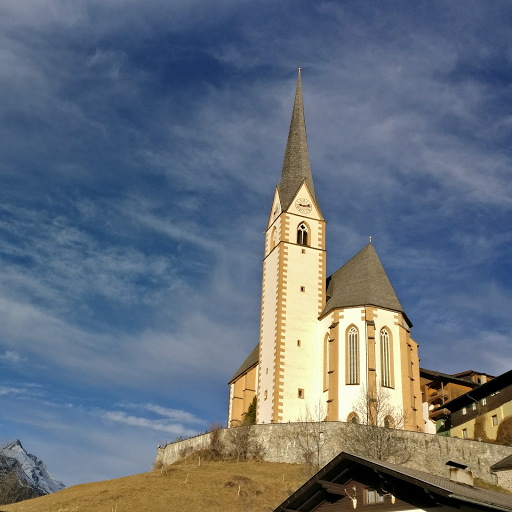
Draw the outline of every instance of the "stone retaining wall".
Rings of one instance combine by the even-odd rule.
[[[470,466],[474,476],[490,483],[496,483],[496,477],[490,472],[490,466],[512,454],[512,447],[508,447],[480,442],[413,432],[396,430],[397,435],[407,437],[412,457],[404,466],[448,477],[449,472],[445,462],[452,460],[465,463]],[[303,424],[289,423],[287,424],[265,424],[253,426],[255,439],[263,447],[262,458],[267,461],[274,462],[300,463],[300,449],[298,443],[299,430]],[[311,428],[322,435],[321,465],[325,464],[342,451],[351,451],[346,441],[347,428],[365,428],[361,426],[349,425],[343,422],[322,422],[319,430],[319,424],[310,424]],[[161,461],[165,466],[173,463],[180,459],[185,451],[189,453],[209,447],[211,433],[197,436],[197,437],[173,443],[158,449],[156,462]],[[225,429],[220,432],[221,439],[229,445],[229,429]]]

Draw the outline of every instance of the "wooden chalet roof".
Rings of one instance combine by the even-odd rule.
[[[491,470],[494,471],[512,470],[512,455],[510,455],[491,466]]]
[[[280,505],[273,512],[290,512],[294,511],[307,512],[323,508],[319,506],[323,503],[333,504],[337,501],[351,499],[347,496],[346,483],[352,480],[360,482],[383,493],[388,493],[416,508],[425,509],[442,505],[457,508],[463,505],[468,509],[510,512],[512,508],[512,495],[466,485],[452,481],[448,478],[390,463],[342,452]]]
[[[481,385],[470,380],[466,380],[461,378],[456,375],[447,374],[431,370],[420,368],[420,377],[426,378],[432,380],[432,382],[441,381],[451,382],[462,386],[474,388]]]

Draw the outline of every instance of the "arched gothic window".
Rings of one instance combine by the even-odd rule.
[[[381,361],[381,382],[382,386],[387,387],[391,387],[390,355],[389,335],[386,329],[382,329],[380,335]]]
[[[348,378],[348,384],[359,384],[359,366],[358,333],[357,329],[353,326],[348,333]]]
[[[355,424],[359,424],[359,417],[357,413],[353,411],[354,412],[349,413],[349,414],[347,417],[347,422]]]
[[[387,428],[395,428],[395,423],[393,417],[389,415],[387,415],[384,419],[384,427]]]
[[[308,244],[308,230],[307,226],[303,223],[301,223],[298,228],[297,233],[297,244],[307,246]]]

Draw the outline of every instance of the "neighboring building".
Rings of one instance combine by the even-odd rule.
[[[493,376],[487,374],[481,373],[471,370],[455,374],[452,376],[460,378],[464,380],[470,381],[480,385],[485,383],[490,380],[494,378]]]
[[[449,462],[450,479],[386,462],[365,458],[342,452],[273,511],[276,512],[290,512],[294,511],[309,512],[347,512],[357,508],[383,512],[394,511],[439,510],[443,512],[467,511],[512,512],[512,495],[480,488],[474,487],[471,473],[465,465]]]
[[[275,191],[265,236],[260,335],[258,346],[230,380],[229,426],[240,424],[252,396],[257,395],[257,423],[295,421],[304,415],[308,406],[313,411],[320,403],[325,409],[325,420],[359,421],[352,405],[361,393],[368,393],[371,399],[375,399],[381,388],[386,390],[393,405],[402,410],[407,419],[406,430],[424,431],[420,385],[418,346],[410,335],[412,324],[401,305],[371,242],[330,277],[326,276],[326,225],[314,187],[309,159],[299,70],[296,94],[280,182]]]
[[[420,368],[420,384],[422,395],[423,413],[423,417],[425,424],[425,433],[437,434],[436,421],[441,418],[443,418],[450,412],[444,408],[444,404],[460,396],[480,385],[476,381],[475,376],[482,380],[483,374],[478,374],[472,371],[456,375],[452,375]],[[462,378],[457,375],[469,375],[469,378]]]
[[[492,471],[496,476],[496,485],[512,491],[512,454],[490,467]]]
[[[448,402],[443,405],[443,414],[437,419],[438,425],[438,433],[455,437],[470,439],[480,438],[485,441],[486,437],[491,440],[495,440],[500,426],[504,420],[512,422],[512,370],[494,378],[466,393]],[[475,427],[479,423],[480,431],[475,432]]]

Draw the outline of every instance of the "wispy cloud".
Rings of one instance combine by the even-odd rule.
[[[9,350],[4,352],[4,354],[0,354],[0,361],[4,361],[14,363],[18,363],[24,360],[17,351],[9,351]]]
[[[139,404],[128,402],[123,402],[118,405],[125,409],[133,409],[144,410],[156,413],[158,415],[170,419],[170,420],[182,422],[188,424],[204,424],[205,421],[188,412],[181,410],[167,408],[151,403]]]
[[[165,432],[177,435],[186,435],[190,436],[198,433],[196,431],[185,428],[181,424],[171,423],[168,421],[156,419],[151,419],[129,415],[122,411],[106,411],[100,414],[102,418],[112,422],[125,424],[126,425]]]
[[[263,237],[273,191],[280,174],[292,106],[297,67],[301,64],[309,149],[316,191],[327,219],[328,272],[333,272],[366,244],[370,235],[413,326],[424,366],[451,372],[457,364],[497,374],[505,367],[509,349],[511,289],[510,236],[512,184],[510,71],[512,38],[508,22],[512,8],[505,2],[432,3],[427,11],[415,3],[298,2],[291,11],[285,2],[122,0],[21,0],[0,4],[0,363],[2,370],[3,429],[22,430],[38,442],[32,452],[58,461],[74,477],[59,476],[65,482],[87,478],[85,469],[69,464],[70,445],[87,459],[87,472],[106,478],[141,466],[136,460],[151,459],[159,432],[182,435],[226,415],[228,379],[258,341]]]
[[[0,395],[18,395],[25,394],[26,390],[22,388],[18,388],[2,386],[1,388],[0,386]]]

